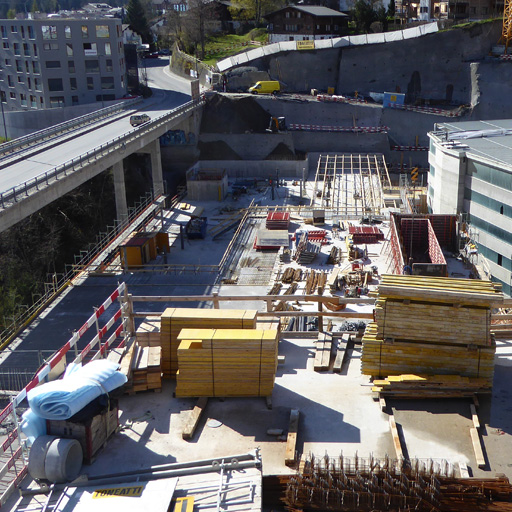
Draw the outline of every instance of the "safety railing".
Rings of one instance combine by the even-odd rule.
[[[62,178],[107,155],[124,147],[129,143],[144,135],[157,129],[171,121],[183,116],[203,106],[204,102],[200,101],[195,102],[191,101],[172,110],[168,113],[161,116],[145,124],[107,142],[87,152],[35,177],[5,191],[0,194],[0,208],[5,209],[9,207],[43,187],[50,185],[50,183]]]
[[[80,127],[91,124],[105,117],[109,117],[113,114],[130,108],[137,103],[142,102],[142,96],[128,100],[124,100],[120,103],[110,106],[50,127],[15,139],[4,143],[0,145],[0,159],[4,158],[21,149],[37,144],[42,143],[53,137],[72,131]]]

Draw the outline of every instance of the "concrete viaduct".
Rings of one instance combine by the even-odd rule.
[[[168,131],[180,127],[188,132],[198,133],[200,115],[205,102],[196,100],[184,104],[164,114],[137,128],[133,129],[63,163],[46,172],[38,174],[21,183],[17,180],[16,185],[0,193],[0,233],[111,167],[113,168],[117,217],[121,222],[128,217],[123,160],[128,156],[135,153],[150,153],[154,196],[164,193],[159,137]],[[52,145],[62,147],[62,161],[67,156],[66,144],[71,142],[67,139]],[[16,175],[17,163],[5,166],[1,173],[10,172]],[[72,142],[74,147],[80,146],[80,139],[89,135],[84,134],[73,137]],[[45,149],[41,149],[38,154],[44,153]],[[32,147],[31,152],[37,151]]]

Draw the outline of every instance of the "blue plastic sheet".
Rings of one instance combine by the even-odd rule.
[[[27,396],[30,408],[37,416],[47,419],[58,420],[67,420],[101,394],[108,393],[124,384],[127,380],[126,376],[118,371],[119,365],[106,360],[99,360],[88,363],[84,366],[69,373],[62,379],[43,384],[29,391]]]

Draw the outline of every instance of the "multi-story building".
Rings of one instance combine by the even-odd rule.
[[[505,293],[511,296],[512,274],[512,120],[499,120],[497,121],[474,121],[436,124],[435,131],[428,133],[430,139],[428,193],[428,204],[432,213],[449,214],[460,214],[465,226],[465,254],[489,270],[494,280],[501,282]]]
[[[295,41],[325,39],[339,37],[346,34],[347,30],[349,17],[345,14],[323,6],[289,5],[279,10],[268,14],[264,17],[269,21],[268,29],[269,35],[269,42]]]
[[[35,19],[0,20],[0,95],[4,110],[44,109],[115,100],[126,94],[126,74],[121,20],[91,15],[80,18],[76,17],[63,18],[51,16]]]

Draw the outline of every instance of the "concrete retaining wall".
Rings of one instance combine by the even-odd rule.
[[[279,176],[293,178],[302,176],[302,169],[309,166],[307,160],[293,161],[273,161],[269,160],[259,161],[212,161],[204,160],[200,162],[200,168],[215,169],[225,169],[230,178],[250,178],[257,177],[266,178],[276,176],[276,168],[279,172]]]

